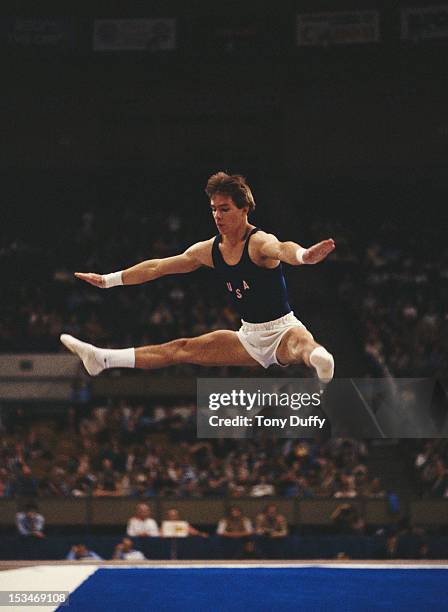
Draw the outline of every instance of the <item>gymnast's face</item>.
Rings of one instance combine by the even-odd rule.
[[[247,217],[248,211],[247,207],[241,209],[236,206],[231,196],[230,195],[216,193],[211,200],[211,207],[214,220],[218,229],[221,234],[231,234],[237,231],[247,223]]]

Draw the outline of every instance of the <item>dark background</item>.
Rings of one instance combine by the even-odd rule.
[[[2,2],[0,17],[1,72],[0,155],[1,213],[0,236],[6,254],[1,263],[10,315],[17,301],[35,298],[17,293],[17,278],[31,285],[37,276],[45,289],[53,283],[55,266],[68,271],[89,267],[103,273],[154,256],[153,244],[171,212],[183,217],[181,248],[215,233],[203,189],[209,175],[219,170],[244,173],[254,191],[258,207],[253,222],[280,236],[308,245],[332,234],[339,246],[332,263],[288,278],[294,309],[321,334],[319,339],[340,355],[341,376],[363,375],[365,368],[355,346],[360,337],[357,320],[337,298],[337,284],[354,273],[349,267],[341,271],[335,262],[356,255],[360,264],[355,274],[363,276],[363,249],[375,242],[413,254],[417,261],[434,265],[447,258],[445,245],[448,144],[448,49],[446,40],[401,39],[400,10],[414,3],[386,2],[255,2],[170,2],[143,4],[135,2],[65,2]],[[298,13],[374,8],[379,11],[380,33],[377,43],[331,45],[324,38],[322,46],[299,47],[296,43],[296,17]],[[94,52],[93,48],[94,18],[176,18],[176,50]],[[84,212],[94,212],[96,245],[76,242]],[[23,19],[38,20],[48,17],[52,22],[43,38],[23,25]],[[442,288],[435,279],[424,298],[426,305],[443,301]],[[5,350],[26,350],[25,344],[5,343]],[[61,301],[53,288],[47,289],[55,304]],[[23,257],[15,256],[25,244]],[[57,335],[50,349],[57,350]]]
[[[148,287],[98,292],[73,281],[73,270],[111,272],[148,258],[171,254],[215,233],[203,188],[209,175],[220,170],[245,174],[258,202],[253,222],[285,239],[307,245],[332,235],[336,239],[337,251],[320,266],[286,270],[291,301],[297,314],[336,357],[336,376],[447,377],[448,312],[448,251],[446,244],[448,177],[448,37],[431,40],[401,38],[401,8],[448,4],[444,2],[357,1],[213,2],[200,1],[120,2],[4,2],[0,8],[0,353],[62,352],[58,334],[68,332],[105,346],[134,346],[198,333],[191,324],[221,325],[223,305],[205,273],[160,280]],[[89,416],[98,402],[106,403],[114,383],[120,397],[132,384],[147,393],[154,379],[128,371],[108,373],[93,382],[91,390],[82,385],[62,407],[45,401],[12,405],[5,456],[14,467],[2,477],[20,499],[20,467],[34,448],[32,436],[42,424],[39,409],[58,414],[59,422],[38,434],[37,453],[45,451],[48,465],[40,474],[30,458],[40,495],[70,496],[58,487],[73,476],[66,462],[81,455],[77,425],[67,426],[64,418]],[[371,444],[368,477],[380,475],[388,494],[372,512],[371,524],[389,526],[406,514],[413,523],[446,529],[445,507],[440,499],[431,507],[408,504],[416,495],[442,497],[447,489],[447,445],[434,441],[407,446]],[[379,11],[379,41],[374,43],[333,45],[324,35],[319,46],[299,47],[296,43],[296,13],[369,9]],[[93,50],[94,18],[175,18],[177,49],[103,52]],[[43,507],[50,529],[75,522],[51,503]],[[117,407],[110,401],[110,412],[127,415],[116,434],[127,441],[127,423],[138,411],[135,405]],[[122,514],[102,512],[98,524],[117,521],[121,531],[135,498]],[[1,524],[11,531],[17,500],[5,500]],[[167,368],[158,384],[178,395],[183,389]],[[175,320],[165,325],[148,321],[165,304]],[[91,529],[90,496],[74,525]],[[162,439],[167,456],[181,446],[183,429],[172,444]],[[156,399],[148,394],[143,416],[152,418]],[[196,500],[185,507],[186,517],[195,521]],[[390,510],[397,490],[405,510]],[[188,377],[200,373],[186,366],[173,374]],[[306,463],[293,473],[294,482],[303,480]],[[326,509],[316,531],[331,522]],[[425,462],[416,469],[415,457],[425,450]],[[168,425],[162,420],[157,434],[167,436]],[[99,443],[109,452],[108,429]],[[290,504],[291,520],[304,508]],[[180,230],[169,229],[172,216],[179,220]],[[134,422],[136,440],[146,430]],[[314,523],[315,508],[303,522]],[[63,477],[50,471],[62,465]],[[304,375],[288,367],[288,376]],[[183,291],[182,301],[171,296]],[[92,460],[93,471],[103,469]],[[238,321],[225,320],[234,329]],[[168,460],[162,455],[162,473]]]

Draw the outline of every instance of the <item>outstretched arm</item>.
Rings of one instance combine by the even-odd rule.
[[[119,285],[132,285],[139,284],[154,280],[166,275],[191,272],[202,266],[212,266],[211,247],[211,240],[197,243],[188,248],[183,254],[161,259],[146,260],[122,271],[102,275],[94,273],[84,273],[76,272],[74,276],[97,287],[103,288],[107,288]]]
[[[333,239],[327,239],[315,244],[308,248],[305,248],[293,241],[281,242],[274,236],[270,234],[267,234],[263,237],[259,252],[261,256],[271,259],[276,259],[292,265],[309,264],[315,264],[320,262],[326,258],[335,248],[335,244]]]

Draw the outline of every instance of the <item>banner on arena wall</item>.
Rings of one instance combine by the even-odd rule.
[[[93,44],[94,51],[129,50],[162,51],[176,49],[176,19],[160,18],[162,19],[98,19],[94,21]]]
[[[197,381],[197,434],[199,438],[251,438],[273,436],[285,438],[346,437],[367,439],[372,438],[431,438],[448,436],[448,402],[446,389],[440,382],[433,379],[335,379],[327,386],[320,384],[317,379],[271,378],[237,378],[233,379],[217,378],[202,378]]]
[[[44,354],[29,353],[25,354],[5,354],[0,354],[0,401],[37,400],[54,400],[73,401],[82,399],[80,393],[85,390],[85,384],[75,384],[80,374],[80,362],[73,354],[56,354],[52,353]]]
[[[0,380],[16,380],[31,379],[36,380],[40,379],[75,378],[79,376],[79,360],[74,354],[34,353],[19,353],[15,354],[5,353],[0,353]]]
[[[434,7],[419,8],[417,7],[403,8],[401,12],[401,36],[402,40],[420,41],[421,40],[440,40],[448,38],[448,6],[432,6]]]
[[[72,48],[75,46],[75,20],[71,18],[50,18],[9,18],[0,20],[0,37],[3,42],[12,46]]]
[[[325,46],[343,44],[371,43],[379,41],[379,11],[349,11],[345,12],[319,13],[297,14],[297,46]]]
[[[206,16],[198,17],[194,22],[191,43],[196,50],[202,53],[230,53],[242,51],[253,50],[263,45],[263,37],[259,21],[259,17],[256,13],[240,15],[239,13],[234,13],[226,16],[226,19],[218,19],[212,20]]]

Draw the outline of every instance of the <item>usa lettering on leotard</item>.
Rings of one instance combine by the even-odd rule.
[[[235,265],[229,265],[225,262],[219,249],[219,244],[221,240],[221,235],[217,235],[213,243],[212,253],[215,270],[231,298],[235,307],[241,318],[248,322],[258,323],[277,319],[291,312],[281,262],[275,269],[269,269],[258,266],[250,259],[248,250],[250,237],[259,230],[254,228],[246,240],[240,261]]]

